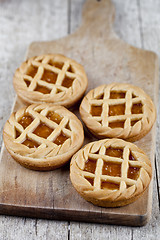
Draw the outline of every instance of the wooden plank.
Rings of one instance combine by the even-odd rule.
[[[83,26],[81,29],[80,36],[84,36],[89,38],[91,37],[95,37],[95,35],[93,34],[97,34],[97,36],[96,37],[100,35],[98,34],[101,34],[102,39],[98,39],[98,42],[97,39],[98,38],[92,38],[96,40],[94,41],[92,46],[92,41],[88,41],[91,45],[87,50],[89,49],[89,52],[87,53],[85,48],[87,43],[84,37],[79,44],[75,42],[78,38],[77,34],[74,35],[74,39],[68,38],[67,45],[66,42],[66,38],[65,41],[65,47],[61,40],[58,43],[54,42],[48,43],[45,47],[45,44],[42,44],[43,50],[36,42],[36,44],[32,44],[30,49],[28,53],[30,57],[34,51],[34,54],[43,52],[42,51],[42,50],[45,52],[48,48],[48,52],[51,48],[53,52],[54,50],[59,51],[63,53],[64,51],[68,56],[69,54],[73,57],[83,63],[86,67],[88,74],[89,77],[94,80],[95,73],[97,74],[99,69],[101,69],[102,65],[98,66],[94,63],[98,63],[99,63],[101,58],[103,58],[103,54],[104,54],[105,58],[108,53],[108,48],[107,50],[104,48],[108,45],[107,43],[115,43],[115,45],[113,44],[111,44],[112,53],[113,52],[115,51],[114,47],[117,46],[118,46],[118,56],[122,56],[124,57],[122,53],[122,46],[124,51],[124,48],[129,56],[126,57],[126,54],[125,56],[127,59],[133,63],[134,58],[134,52],[136,52],[135,54],[139,54],[137,55],[141,57],[141,60],[143,60],[147,58],[149,58],[150,61],[145,63],[146,64],[145,66],[147,70],[146,74],[148,74],[147,77],[147,83],[151,83],[149,81],[154,79],[153,74],[154,76],[154,72],[155,56],[151,53],[150,53],[135,49],[130,47],[121,41],[116,38],[114,33],[111,32],[110,38],[108,40],[108,36],[105,40],[105,47],[104,46],[103,50],[106,50],[106,52],[103,53],[102,51],[98,52],[98,55],[94,50],[100,49],[97,47],[102,45],[100,44],[103,44],[103,41],[100,41],[106,36],[104,36],[103,33],[105,32],[104,29],[99,28],[96,21],[95,23],[94,21],[94,17],[91,22],[92,22],[91,27],[86,29],[88,29],[88,32],[83,32]],[[89,215],[90,218],[91,216],[91,219],[88,218],[87,220],[94,221],[94,220],[99,221],[105,220],[103,219],[97,218],[97,216],[102,218],[103,216],[108,218],[109,214],[112,214],[112,219],[108,219],[108,220],[110,223],[118,223],[118,221],[116,222],[115,219],[117,220],[116,218],[123,213],[123,214],[127,212],[127,214],[129,213],[135,216],[136,211],[139,213],[139,216],[144,216],[145,218],[144,220],[146,221],[146,215],[143,214],[146,212],[142,211],[145,209],[141,209],[137,207],[140,206],[148,206],[148,202],[146,201],[138,201],[131,206],[130,204],[130,206],[118,209],[114,209],[114,215],[113,213],[113,209],[103,209],[103,210],[99,212],[99,210],[100,208],[95,207],[88,203],[83,201],[78,195],[73,198],[72,195],[70,199],[71,191],[68,191],[67,186],[65,188],[61,185],[64,185],[62,184],[57,185],[58,179],[56,183],[51,189],[54,193],[56,189],[56,198],[54,202],[54,211],[55,209],[58,213],[58,209],[62,210],[59,212],[63,218],[68,217],[68,213],[70,212],[64,212],[63,210],[68,208],[71,200],[72,200],[73,205],[70,209],[73,214],[73,211],[78,210],[77,213],[78,215],[80,212],[80,207],[76,205],[83,204],[83,212],[85,209],[85,213],[89,210],[91,211]],[[135,71],[134,73],[132,68],[128,69],[131,71],[128,71],[134,75],[129,75],[130,79],[128,79],[128,76],[128,74],[125,75],[118,67],[119,66],[114,66],[114,69],[107,69],[107,73],[110,74],[106,77],[106,75],[97,75],[97,78],[100,79],[105,79],[105,76],[106,78],[106,82],[109,82],[111,77],[113,77],[115,72],[117,73],[118,70],[118,77],[116,80],[122,81],[122,79],[125,80],[130,80],[130,82],[133,82],[140,86],[144,85],[144,78],[142,82],[141,83],[142,77],[141,79],[143,71],[141,72],[136,72],[135,68],[134,71]],[[145,138],[146,139],[139,142],[143,149],[147,148],[145,149],[151,150],[150,141],[154,140],[153,139],[152,136],[153,138],[152,134],[150,134]],[[36,200],[41,200],[40,193],[41,190],[39,188],[37,191],[36,185],[32,186],[31,185],[33,195],[34,203],[32,206],[38,201]],[[99,14],[100,18],[100,23],[105,22],[103,21],[107,22],[107,21],[106,17],[110,15],[108,14],[112,12],[107,8],[109,12],[108,13],[104,12],[104,16],[103,14]],[[4,200],[3,198],[5,205],[7,201],[13,198],[14,201],[15,199],[14,193],[13,195],[10,190],[7,193],[8,198],[7,196]],[[152,95],[151,95],[153,98],[153,92],[154,88],[150,89],[151,85],[149,84],[147,85],[146,83],[146,89],[144,89],[148,92],[152,91]],[[23,170],[19,168],[17,171],[18,177],[19,180],[21,177],[19,171],[23,171],[24,175],[26,170],[23,169]],[[131,216],[130,217],[124,220],[124,223],[121,219],[121,223],[126,225],[126,221],[129,222],[128,219],[131,220],[133,220]],[[65,171],[62,170],[61,173],[64,176],[61,178],[62,183],[66,178],[65,177]],[[43,174],[35,174],[37,175],[31,174],[37,177],[35,178],[37,179],[42,178]],[[59,201],[60,197],[62,197],[62,192],[66,200],[65,202],[61,201]],[[9,164],[11,169],[14,168],[15,170],[15,166],[13,165],[17,163],[10,164],[12,163],[8,162],[7,164]],[[26,203],[30,204],[30,200],[31,201],[25,194],[25,197]],[[43,208],[43,212],[40,212],[41,209],[38,209],[38,211],[36,207],[36,213],[44,214],[44,208]],[[96,83],[90,82],[89,88],[96,86]],[[126,61],[122,67],[126,71],[128,70],[125,64],[127,64],[127,62]],[[48,204],[48,208],[52,206],[52,202],[51,200]],[[24,182],[23,189],[26,187],[26,191],[27,193],[28,189]],[[86,218],[86,216],[82,215],[80,220],[85,220],[84,217]],[[117,55],[115,54],[113,57],[113,63],[115,58],[116,61],[116,59]],[[45,204],[46,202],[44,198],[45,203],[43,201],[41,206],[44,207]],[[143,221],[141,222],[136,222],[136,224],[141,224],[145,223]],[[35,196],[35,191],[36,189],[39,196]],[[45,209],[45,214],[49,213],[48,212],[48,210],[46,207]],[[153,155],[154,154],[150,151],[147,153],[151,152],[150,153],[151,158]],[[4,191],[6,187],[8,191],[8,186],[4,186],[3,187]],[[140,64],[136,62],[134,62],[136,68],[137,64],[139,65]],[[53,175],[49,178],[54,180],[54,176]],[[43,182],[40,182],[40,186],[43,187]],[[98,4],[95,9],[99,11]],[[57,215],[51,215],[51,217],[57,217]],[[47,191],[45,198],[48,199],[47,196],[48,192]],[[87,57],[85,60],[82,56],[87,56]],[[18,198],[18,204],[22,204],[21,203]],[[90,7],[88,11],[86,9],[86,12],[90,12]],[[74,48],[73,50],[73,46],[77,47],[76,49]],[[58,172],[58,176],[60,174],[58,171],[60,171],[60,170],[56,171]],[[97,219],[92,219],[93,217],[93,216]],[[97,31],[95,31],[96,28],[94,27],[97,27]],[[93,67],[93,62],[94,64],[95,69]],[[101,24],[99,25],[103,27],[103,25]],[[91,58],[89,59],[88,57],[92,57],[92,60]],[[149,144],[146,144],[146,140],[148,143]],[[82,53],[82,55],[80,55],[81,51]],[[43,177],[44,181],[45,179],[45,177]],[[16,205],[16,210],[18,209]],[[133,208],[137,210],[135,211],[134,209],[133,211]],[[33,211],[33,209],[29,209],[32,211]],[[142,219],[140,217],[139,221]],[[67,183],[69,183],[68,181],[67,179]],[[24,194],[23,192],[20,194]],[[123,57],[122,59],[119,60],[123,60]],[[91,68],[90,70],[89,65]],[[102,11],[104,9],[103,7]],[[87,22],[86,22],[87,24],[89,23]],[[117,65],[119,63],[118,61]],[[58,190],[57,188],[55,187],[58,187]],[[112,40],[111,42],[109,41]],[[95,65],[97,66],[96,68]],[[91,71],[92,68],[93,70]],[[137,81],[134,80],[136,79]],[[46,175],[45,173],[44,176]],[[13,207],[12,210],[13,212]],[[74,42],[74,46],[73,44]],[[93,211],[93,215],[92,213]]]
[[[66,222],[62,221],[62,222],[50,220],[41,220],[26,218],[14,217],[4,216],[0,216],[0,239],[3,240],[26,240],[30,239],[32,240],[43,239],[41,240],[47,239],[45,240],[51,239],[58,240],[67,239],[68,237],[68,225]]]
[[[153,203],[152,218],[150,222],[145,226],[144,226],[141,228],[132,228],[133,233],[132,234],[133,238],[131,239],[137,239],[148,240],[152,239],[155,240],[159,240],[160,228],[160,222],[159,207],[157,191],[156,180],[156,175],[154,175],[153,196]]]
[[[141,239],[159,239],[159,223],[160,219],[158,207],[157,191],[156,186],[156,178],[154,175],[153,203],[153,207],[152,218],[150,222],[145,226],[141,228],[132,228],[118,226],[103,225],[99,224],[97,225],[81,223],[78,224],[72,221],[70,225],[70,234],[71,235],[70,239],[94,239],[98,240],[109,239],[122,239],[131,240],[136,239],[134,240]],[[117,34],[125,41],[132,45],[139,47],[143,47],[141,34],[140,29],[139,12],[140,10],[136,0],[132,1],[132,0],[127,1],[119,0],[113,0],[116,10],[116,14],[114,28]],[[145,7],[147,2],[144,0],[142,9],[143,8],[147,17],[148,13],[153,14],[152,18],[154,22],[154,16],[155,12],[159,13],[158,9],[160,8],[156,5],[154,9],[150,6]],[[145,48],[151,50],[155,50],[158,54],[156,47],[159,41],[155,37],[152,45],[152,48],[148,48],[145,44]],[[155,33],[153,34],[159,34],[159,25],[157,24],[154,29]],[[73,22],[77,25],[75,16],[72,13]],[[147,39],[151,39],[153,38],[150,34],[150,38],[144,38],[145,42]],[[150,30],[150,24],[146,25],[146,31],[149,27]],[[142,21],[144,18],[142,15]],[[148,29],[148,34],[150,31]],[[147,1],[148,4],[150,1]]]
[[[86,0],[79,0],[73,1],[75,0],[70,0],[71,4],[70,15],[70,32],[68,33],[72,33],[80,26],[82,19],[82,12],[83,6]]]
[[[137,3],[137,0],[129,0],[125,1],[121,0],[113,0],[113,2],[115,6],[116,11],[115,18],[114,29],[118,36],[125,41],[130,44],[136,47],[142,48],[141,39],[140,28],[139,15],[139,11]]]
[[[138,1],[139,5],[139,15],[141,32],[141,36],[143,47],[146,49],[154,51],[160,56],[159,48],[160,36],[160,28],[159,21],[160,23],[160,18],[159,14],[160,4],[158,0],[154,1],[150,0],[149,1],[141,0],[142,1]],[[160,145],[160,136],[159,138],[160,129],[159,131],[160,119],[159,109],[158,107],[160,103],[160,100],[157,106],[157,132],[156,151],[157,159],[156,163],[157,169],[157,173],[155,173],[154,179],[153,200],[153,207],[152,220],[147,225],[140,229],[133,229],[133,239],[153,239],[158,240],[160,235],[160,229],[159,200],[160,196],[158,196],[159,192],[158,190],[160,181],[160,166],[159,162],[160,152],[159,153]]]
[[[159,15],[160,2],[157,0],[154,1],[152,0],[146,2],[142,0],[141,2],[140,0],[140,5],[141,11],[140,11],[142,22],[141,20],[141,24],[143,39],[143,43],[145,48],[156,52],[160,58],[160,50],[159,52],[160,46],[160,13]],[[160,154],[160,127],[159,129],[160,121],[160,111],[158,106],[159,106],[160,102],[160,97],[159,99],[159,105],[158,103],[157,110],[157,121],[158,125],[157,130],[157,163],[156,161],[157,167],[158,183],[159,191],[160,193],[160,160],[159,162]],[[146,9],[151,9],[150,11],[146,11]],[[160,195],[159,198],[160,200]]]
[[[138,29],[139,29],[139,25],[137,14],[138,16],[136,1],[129,1],[129,2],[121,0],[114,0],[113,2],[115,6],[116,12],[115,16],[114,29],[119,36],[124,40],[125,40],[129,43],[139,47],[139,43],[140,35]],[[95,224],[82,223],[70,222],[70,240],[81,240],[85,239],[92,240],[100,240],[109,239],[107,240],[120,239],[127,240],[132,239],[132,229],[124,226],[123,227],[119,226],[99,224],[93,225]],[[84,0],[79,0],[78,3],[72,0],[71,23],[73,23],[70,28],[73,33],[80,24],[81,20],[81,12],[76,10],[82,9],[82,5],[84,4]],[[136,33],[132,38],[130,35],[131,30],[133,27]],[[134,21],[132,20],[134,13]],[[126,26],[126,21],[128,23]]]
[[[12,83],[13,74],[18,65],[24,60],[24,56],[27,48],[30,43],[35,40],[49,40],[58,38],[67,35],[68,23],[68,1],[58,0],[60,1],[44,0],[39,0],[37,5],[37,1],[20,1],[17,0],[13,1],[1,1],[0,6],[0,53],[0,85],[2,90],[0,96],[0,131],[1,135],[4,124],[10,114],[15,95]],[[37,239],[67,239],[68,235],[68,223],[64,222],[32,219],[4,216],[0,216],[0,240],[11,240],[18,239],[16,240]],[[0,144],[1,146],[2,137],[0,139]]]
[[[21,232],[20,228],[21,228],[21,220],[23,225],[22,228],[25,230],[23,231],[24,236],[28,236],[26,231],[30,232],[30,236],[34,236],[34,227],[32,227],[32,223],[25,231],[26,226],[21,219],[22,218],[17,218],[1,217],[2,224],[2,228],[0,226],[0,230],[1,229],[5,230],[3,235],[1,231],[0,239],[4,239],[6,238],[2,238],[2,236],[7,236],[6,239],[15,239],[15,235],[16,236],[18,232]],[[101,240],[100,236],[111,236],[113,237],[109,239],[121,239],[125,237],[126,235],[126,231],[124,231],[125,227],[122,228],[110,226],[105,227],[103,232],[103,226],[101,229],[101,225],[97,225],[95,226],[92,224],[88,225],[86,224],[86,228],[88,227],[88,239],[91,239],[91,235],[92,237],[96,232],[97,234]],[[154,222],[152,220],[151,222],[152,226],[148,228],[148,224],[145,228],[140,228],[139,231],[141,234],[141,238],[144,239],[158,239],[158,231],[159,227],[157,223],[159,222],[157,216],[159,216],[157,209],[153,208],[153,217],[158,220]],[[154,36],[159,34],[158,27],[155,23],[154,30],[154,32],[152,28],[154,35],[151,34],[149,41],[150,41],[150,38],[154,38],[153,42],[149,42],[150,46],[153,48],[158,45],[157,44],[157,40]],[[146,15],[147,15],[149,10],[153,13],[152,20],[157,19],[153,16],[156,14],[156,11],[158,15],[158,10],[159,8],[157,4],[155,8],[153,9],[154,3],[150,6],[145,7]],[[79,237],[81,234],[81,239],[85,239],[85,235],[82,234],[81,229],[80,230],[79,228],[77,233]],[[138,239],[139,236],[135,235],[132,236],[132,238],[130,234],[128,234],[128,239],[133,239]],[[54,227],[50,227],[48,231],[50,234],[49,236],[55,232]],[[3,112],[9,113],[8,108],[5,109],[2,104],[1,104],[3,108]],[[8,73],[2,77],[6,79],[6,78],[9,74]],[[127,12],[129,16],[131,13],[130,21],[132,17],[132,16],[131,12]],[[96,231],[92,232],[91,226],[93,226],[93,229],[96,229]],[[133,228],[134,232],[137,232],[138,228]],[[10,227],[9,234],[7,234],[8,226]],[[121,7],[123,10],[123,6],[124,2],[121,2]],[[124,32],[126,27],[129,26],[124,24]],[[11,95],[12,94],[10,98],[13,97],[13,93],[11,91]],[[15,64],[11,63],[8,65],[17,65]],[[28,219],[26,220],[32,222],[32,220]],[[121,19],[125,18],[125,14]],[[16,221],[16,219],[20,219],[20,221]],[[41,226],[42,230],[43,228],[43,223]],[[4,69],[2,69],[1,72],[4,72]],[[7,237],[12,235],[12,238]],[[125,39],[125,33],[124,35],[124,41]],[[5,116],[5,119],[7,119],[7,116]],[[13,219],[10,222],[9,219]],[[119,1],[115,1],[119,3],[120,5]],[[147,30],[148,34],[149,36],[149,30],[148,32]],[[38,236],[40,236],[40,231]],[[127,38],[127,34],[126,32],[126,36]],[[155,203],[154,201],[154,205],[155,207]],[[19,239],[23,239],[21,238],[19,237]],[[60,238],[58,239],[62,239],[64,238]],[[130,26],[133,27],[134,29],[134,26]],[[74,234],[73,230],[72,233]],[[18,238],[17,236],[16,239],[18,239]],[[22,49],[19,50],[22,51]],[[4,86],[6,86],[5,83]],[[14,3],[15,5],[15,0]],[[145,3],[146,5],[146,0]],[[23,53],[21,56],[22,57]],[[79,225],[78,223],[77,226]],[[47,235],[47,230],[46,233]],[[100,232],[99,234],[97,233]],[[44,237],[45,239],[45,234]],[[36,239],[38,238],[33,238]]]

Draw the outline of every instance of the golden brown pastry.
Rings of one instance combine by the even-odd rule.
[[[66,107],[73,106],[77,101],[81,99],[87,87],[88,81],[83,67],[75,61],[62,55],[58,54],[47,54],[42,56],[33,57],[22,63],[20,67],[16,70],[13,81],[14,87],[18,95],[24,102],[28,104],[45,102],[48,103],[53,103],[57,105],[62,105]]]
[[[102,85],[90,91],[84,98],[80,106],[80,111],[81,117],[84,122],[90,131],[97,137],[101,139],[106,137],[113,138],[121,138],[130,141],[135,141],[141,138],[147,134],[150,130],[155,122],[156,116],[156,112],[155,107],[151,99],[143,90],[138,87],[129,84],[117,83],[113,83],[108,85]]]
[[[152,175],[151,163],[145,153],[135,145],[133,143],[127,142],[121,139],[104,139],[106,140],[101,140],[87,144],[84,148],[80,149],[72,158],[70,166],[70,178],[73,185],[77,191],[83,198],[92,203],[99,206],[106,207],[116,207],[126,205],[134,201],[141,196],[148,186],[150,182]]]
[[[81,146],[83,142],[84,138],[83,128],[81,123],[74,114],[65,108],[61,106],[57,106],[52,104],[33,104],[29,106],[19,109],[16,113],[12,113],[9,119],[4,126],[3,135],[5,145],[8,151],[15,160],[25,167],[30,169],[37,170],[51,170],[59,167],[63,165],[70,160],[72,156]]]

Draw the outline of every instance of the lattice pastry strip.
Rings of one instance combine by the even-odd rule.
[[[100,86],[92,90],[86,95],[82,101],[80,108],[80,112],[82,119],[91,132],[99,138],[112,137],[116,137],[126,139],[130,141],[134,141],[140,139],[149,132],[155,120],[156,116],[156,111],[153,103],[150,97],[141,89],[132,85],[128,84],[112,83],[114,84],[104,85]]]
[[[44,146],[44,147],[49,146],[53,149],[54,148],[58,146],[54,143],[54,141],[62,131],[62,129],[64,133],[67,133],[67,137],[70,137],[65,141],[69,141],[69,138],[73,138],[72,137],[71,131],[65,129],[65,125],[66,126],[68,122],[68,118],[66,117],[63,118],[59,125],[55,122],[48,119],[47,117],[43,114],[44,110],[47,116],[48,109],[44,109],[41,113],[41,114],[38,113],[33,110],[31,109],[33,108],[28,107],[28,111],[25,112],[29,114],[34,118],[34,119],[32,123],[25,129],[24,130],[22,126],[19,122],[18,124],[18,119],[22,118],[23,115],[19,116],[14,120],[16,120],[18,125],[18,129],[22,132],[20,136],[16,139],[15,138],[15,142],[17,142],[21,143],[26,137],[26,135],[31,137],[35,142],[36,140],[39,144],[43,144]],[[47,140],[38,136],[34,134],[33,133],[35,129],[40,123],[41,122],[46,125],[48,126],[52,129],[53,129],[52,133],[47,137]]]
[[[49,170],[60,166],[67,162],[70,158],[81,146],[83,142],[84,135],[83,134],[83,128],[80,122],[75,115],[63,107],[61,106],[56,106],[52,104],[34,104],[25,108],[19,109],[15,114],[14,112],[6,123],[4,129],[4,140],[6,147],[9,152],[18,162],[26,167],[33,169],[40,170]]]
[[[122,206],[130,203],[134,201],[141,196],[150,183],[152,172],[151,168],[151,164],[149,160],[142,150],[133,144],[120,139],[107,139],[94,142],[88,144],[82,149],[73,156],[71,161],[70,174],[71,181],[76,190],[79,192],[82,197],[96,205],[108,207]]]
[[[16,91],[19,97],[25,102],[29,103],[50,102],[59,105],[63,105],[68,107],[74,105],[83,95],[87,87],[88,81],[84,70],[82,66],[73,60],[62,55],[58,54],[49,54],[31,58],[25,62],[16,70],[13,83]]]

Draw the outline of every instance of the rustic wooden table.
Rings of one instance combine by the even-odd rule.
[[[7,1],[0,0],[0,87],[2,90],[0,96],[0,129],[2,134],[3,126],[10,114],[14,99],[15,93],[13,89],[12,80],[13,74],[16,68],[24,59],[25,53],[28,46],[32,41],[43,41],[56,39],[64,36],[74,31],[81,21],[81,11],[84,0],[61,0],[57,1],[49,0],[41,0],[37,1],[27,0],[5,0]],[[112,226],[99,224],[95,224],[71,222],[53,221],[37,219],[33,219],[16,217],[0,216],[0,240],[22,239],[79,239],[121,239],[125,240],[147,239],[159,239],[160,232],[159,197],[159,180],[160,182],[159,159],[160,152],[159,131],[160,118],[158,113],[157,128],[157,141],[156,150],[157,159],[155,165],[152,218],[146,226],[142,227],[132,227]],[[124,0],[113,0],[116,8],[116,18],[114,28],[118,35],[127,42],[137,47],[155,51],[160,56],[160,4],[159,0]]]

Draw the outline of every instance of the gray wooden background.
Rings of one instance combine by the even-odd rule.
[[[14,71],[24,59],[27,47],[32,41],[43,41],[57,39],[66,35],[74,31],[80,23],[81,19],[81,11],[84,0],[17,0],[0,0],[0,91],[0,132],[1,134],[5,122],[10,114],[15,95],[12,84],[12,79]],[[157,145],[156,150],[157,159],[155,164],[156,168],[154,176],[153,206],[152,217],[151,221],[145,227],[128,227],[70,222],[51,221],[45,220],[4,216],[0,216],[0,240],[31,240],[35,239],[50,240],[64,239],[77,240],[93,240],[114,239],[133,240],[160,239],[160,221],[159,208],[160,204],[159,200],[160,168],[159,158],[160,154],[160,130],[159,103],[157,107],[158,112],[157,129]],[[120,37],[127,42],[135,46],[146,49],[155,51],[160,57],[160,0],[113,0],[116,8],[116,17],[114,26],[115,30]],[[2,133],[0,139],[2,144]]]

